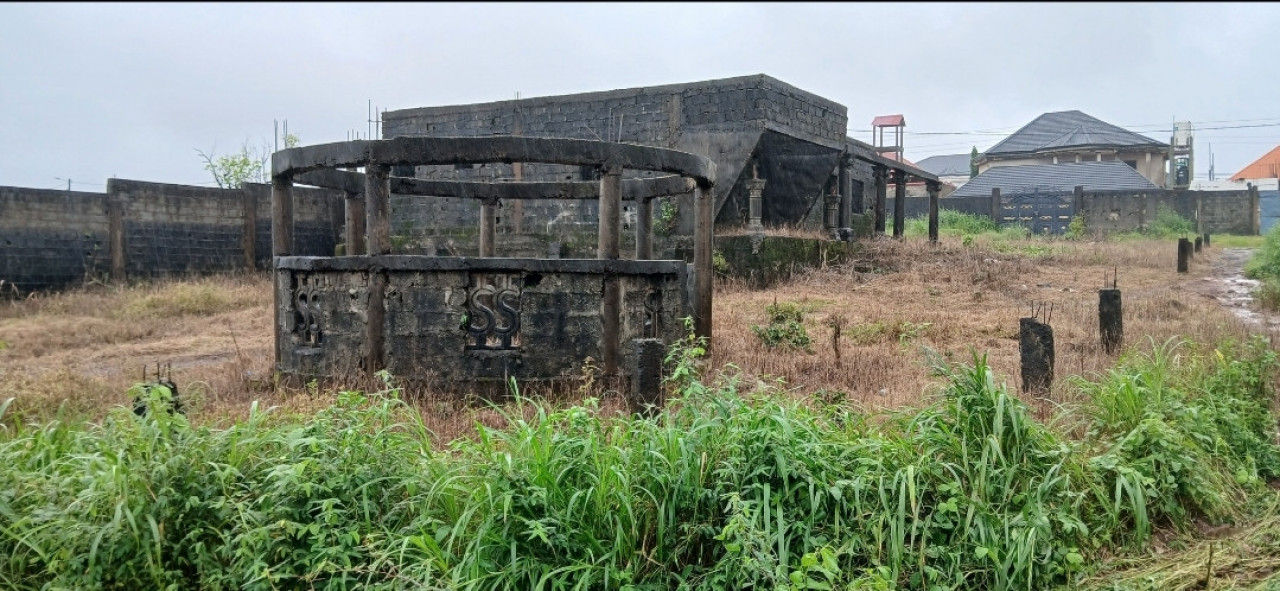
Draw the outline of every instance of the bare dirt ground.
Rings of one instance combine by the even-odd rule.
[[[1264,331],[1270,331],[1280,327],[1280,315],[1265,312],[1254,305],[1252,293],[1259,285],[1258,280],[1244,278],[1243,268],[1256,249],[1246,248],[1225,248],[1211,260],[1209,273],[1198,281],[1187,282],[1186,287],[1196,293],[1213,299],[1254,329]]]
[[[1019,386],[1018,320],[1037,305],[1051,306],[1057,353],[1055,392],[1046,399],[1030,400],[1044,410],[1061,397],[1071,376],[1109,369],[1116,359],[1099,351],[1096,290],[1117,270],[1125,304],[1125,343],[1140,348],[1175,337],[1206,343],[1274,330],[1276,324],[1247,307],[1247,282],[1238,276],[1248,251],[1212,248],[1194,259],[1189,276],[1174,272],[1174,244],[1166,241],[1089,242],[985,241],[970,245],[946,237],[937,249],[918,239],[870,241],[864,256],[847,266],[814,270],[768,290],[754,291],[728,281],[719,285],[715,297],[714,332],[709,366],[794,391],[799,396],[833,396],[855,401],[871,409],[912,405],[937,384],[923,362],[922,345],[956,361],[968,361],[972,351],[988,355],[993,369],[1013,387]],[[245,415],[252,400],[305,414],[327,404],[328,395],[276,387],[271,376],[271,289],[266,275],[237,275],[116,288],[94,287],[0,304],[0,399],[17,398],[9,413],[34,418],[53,416],[60,404],[72,415],[100,417],[113,405],[128,403],[123,392],[142,378],[144,365],[168,364],[197,422],[222,423]],[[767,349],[750,329],[765,322],[765,308],[774,302],[795,302],[805,313],[804,324],[812,340],[810,351]],[[419,397],[438,435],[445,438],[468,431],[476,421],[495,425],[501,418],[493,409],[476,409],[428,395]],[[834,342],[832,325],[842,322],[840,338]],[[605,406],[622,405],[605,394]],[[601,395],[584,386],[580,395]]]

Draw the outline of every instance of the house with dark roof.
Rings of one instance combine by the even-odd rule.
[[[991,196],[993,188],[999,188],[1004,195],[1019,194],[1072,192],[1076,186],[1085,186],[1091,191],[1144,191],[1161,189],[1130,166],[1119,161],[1085,161],[1077,163],[1045,164],[1033,164],[1021,166],[1004,166],[991,168],[975,177],[954,192],[950,197],[970,197]]]
[[[1156,187],[1165,187],[1169,145],[1100,120],[1077,110],[1044,113],[980,155],[978,166],[980,175],[996,168],[1095,162],[1118,162],[1128,166]],[[1092,188],[1097,182],[1080,183]]]
[[[936,155],[925,158],[916,163],[916,167],[937,176],[944,183],[949,184],[956,188],[960,187],[970,180],[971,153],[962,154]]]

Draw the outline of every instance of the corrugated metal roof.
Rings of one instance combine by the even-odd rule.
[[[1168,147],[1166,144],[1102,121],[1077,110],[1044,113],[985,152],[989,156],[1027,153],[1076,147],[1133,147],[1137,146]]]
[[[993,188],[1000,188],[1003,193],[1072,191],[1075,186],[1084,186],[1086,190],[1154,190],[1159,188],[1127,164],[1117,161],[1036,165],[993,167],[975,177],[952,193],[950,197],[962,197],[990,195]]]
[[[916,167],[941,177],[946,176],[967,176],[970,171],[970,164],[971,154],[940,155],[930,156],[916,163]]]
[[[1235,175],[1231,177],[1231,180],[1242,180],[1280,177],[1280,146],[1278,146],[1254,162],[1248,165]]]

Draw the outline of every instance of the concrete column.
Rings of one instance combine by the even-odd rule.
[[[345,206],[346,253],[348,256],[363,255],[367,253],[366,246],[366,212],[364,195],[357,193],[347,193],[344,200]]]
[[[849,228],[851,225],[852,190],[851,165],[850,157],[846,155],[840,159],[838,166],[838,185],[840,198],[838,228]]]
[[[243,256],[244,268],[248,270],[255,269],[256,265],[256,222],[257,200],[255,191],[247,188],[242,188],[242,225],[241,248]]]
[[[292,179],[284,177],[273,177],[272,182],[272,222],[273,256],[290,256],[293,252],[294,216],[293,189]]]
[[[496,211],[498,203],[497,199],[486,199],[481,202],[479,237],[479,257],[494,257],[496,250]]]
[[[610,167],[604,173],[601,180],[599,203],[599,228],[598,259],[617,260],[620,255],[621,167]],[[617,376],[619,372],[622,303],[621,280],[618,276],[609,274],[604,277],[602,297],[602,368],[605,376]]]
[[[875,217],[874,234],[880,236],[885,235],[886,223],[887,179],[888,172],[886,167],[877,165],[874,169],[875,195],[874,213]]]
[[[601,178],[599,207],[598,259],[619,259],[621,196],[621,180],[622,168],[614,167],[605,171]]]
[[[391,253],[391,233],[389,216],[390,208],[389,166],[376,164],[370,164],[365,167],[366,173],[365,204],[366,209],[367,255],[385,255]]]
[[[110,192],[107,197],[108,223],[108,247],[111,263],[111,280],[116,283],[122,283],[125,279],[125,247],[123,213],[123,202]]]
[[[664,398],[662,388],[662,363],[666,353],[666,346],[660,339],[652,338],[632,340],[635,347],[637,363],[633,376],[630,396],[628,400],[630,410],[634,415],[651,416],[657,413],[664,405]]]
[[[994,224],[999,227],[1001,223],[1002,214],[1001,193],[1000,188],[997,187],[992,189],[991,197],[990,212]]]
[[[640,198],[636,200],[636,224],[635,228],[636,246],[635,260],[653,260],[653,246],[652,199]]]
[[[836,183],[832,183],[831,189],[824,199],[824,228],[830,230],[839,227],[839,208],[840,198],[837,192]]]
[[[695,194],[694,269],[695,267],[694,327],[696,336],[707,338],[709,347],[712,334],[712,310],[713,270],[712,259],[713,239],[713,207],[714,195],[711,186],[700,187]]]
[[[928,230],[929,240],[932,245],[937,245],[939,240],[939,197],[940,187],[938,182],[928,180],[926,184],[927,188],[929,201],[929,207]]]
[[[766,181],[758,177],[758,170],[753,165],[753,178],[747,182],[749,210],[749,214],[748,229],[753,232],[763,232],[762,215],[762,201],[763,191]]]
[[[896,238],[902,238],[904,234],[905,224],[906,174],[897,171],[894,176],[895,192],[894,222],[893,227],[893,236]]]

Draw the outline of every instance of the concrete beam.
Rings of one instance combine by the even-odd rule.
[[[629,169],[667,172],[696,179],[700,186],[712,187],[716,179],[715,163],[708,158],[683,151],[630,144],[585,140],[512,136],[489,136],[469,138],[402,137],[384,140],[368,140],[325,144],[287,149],[275,152],[272,157],[272,176],[300,173],[318,169],[348,168],[377,164],[389,166],[406,165],[442,165],[476,163],[540,163],[574,165],[599,165]]]
[[[528,182],[437,181],[403,177],[390,177],[392,194],[463,198],[468,199],[496,199],[506,202],[510,201],[548,199],[568,199],[585,200],[598,198],[600,183],[592,181]],[[622,180],[622,201],[648,200],[659,197],[691,193],[696,187],[695,180],[675,175],[658,177]],[[314,170],[294,176],[297,183],[351,192],[363,192],[365,180],[362,173],[337,170]]]

